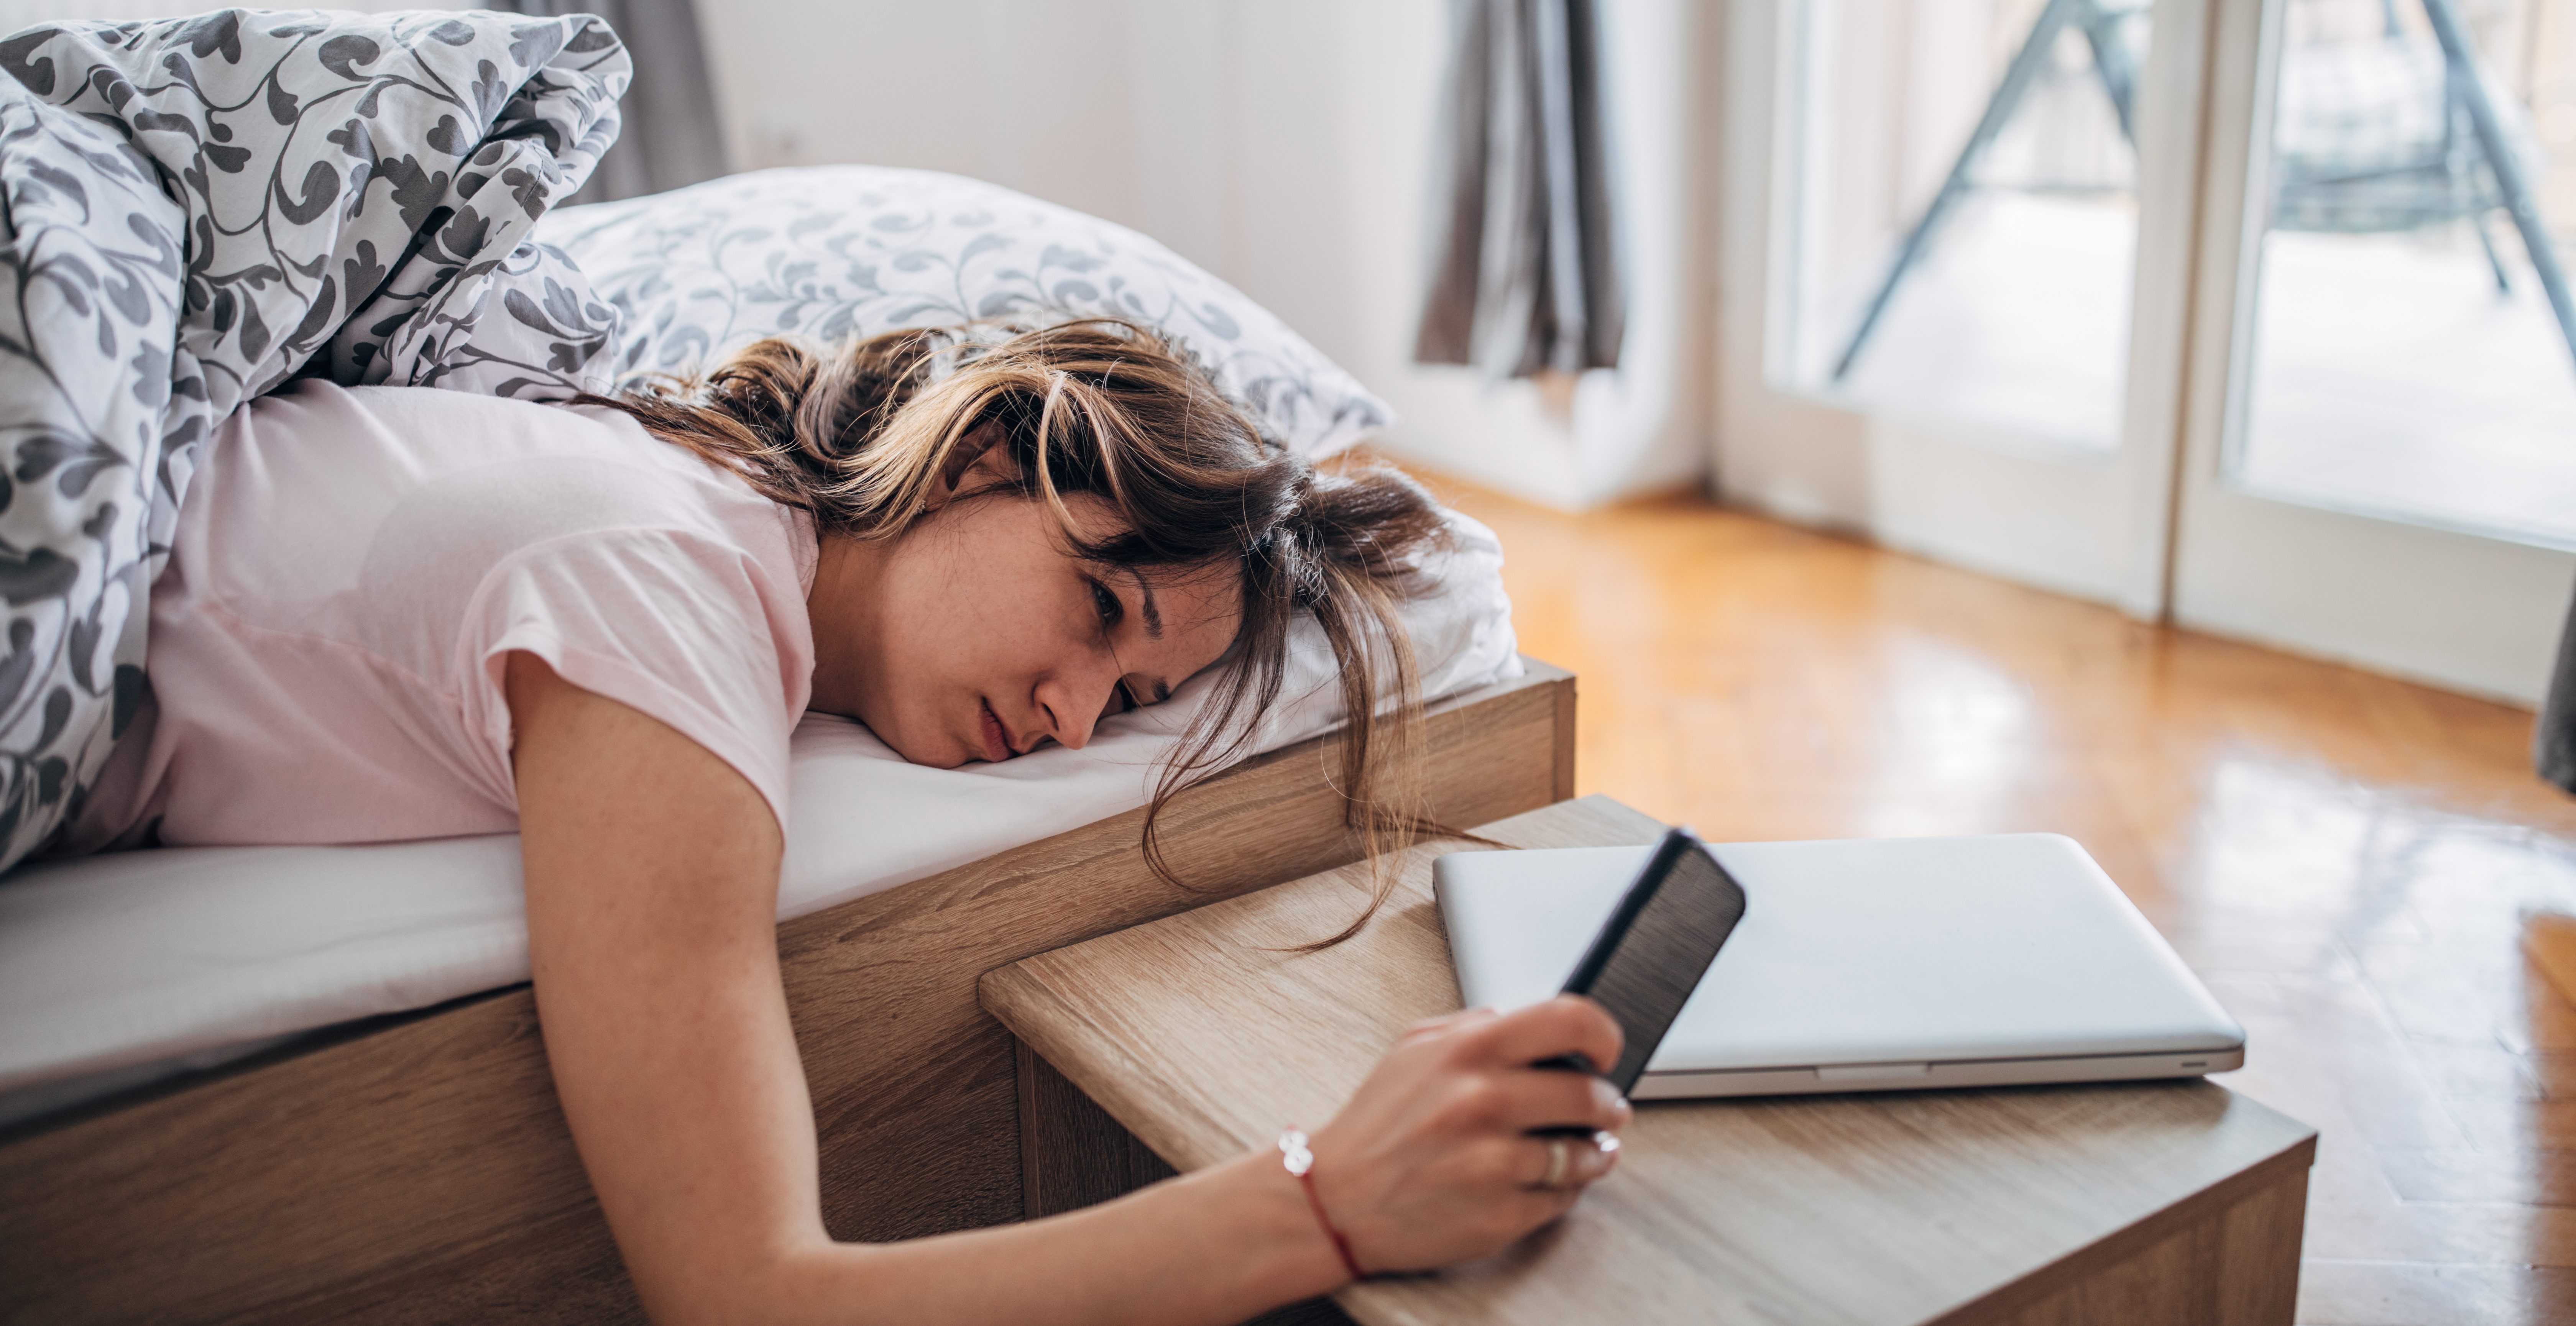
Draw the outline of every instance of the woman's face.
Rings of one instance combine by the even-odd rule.
[[[1231,566],[1185,574],[1165,570],[1146,575],[1077,559],[1042,502],[1004,492],[942,501],[902,536],[874,542],[827,536],[810,601],[817,659],[812,708],[856,718],[910,762],[940,767],[1022,755],[1048,739],[1080,749],[1105,715],[1162,698],[1227,652],[1240,621],[1239,575]],[[1119,531],[1117,518],[1102,500],[1081,494],[1068,499],[1079,535],[1096,540]],[[995,472],[980,459],[949,491],[976,492]]]

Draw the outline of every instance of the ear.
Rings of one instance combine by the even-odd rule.
[[[1005,440],[1004,428],[998,421],[985,420],[960,439],[944,462],[938,482],[934,486],[924,510],[935,512],[962,493],[968,495],[1017,481],[1018,469]]]

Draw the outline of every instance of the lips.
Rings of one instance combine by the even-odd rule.
[[[988,702],[979,701],[981,722],[980,733],[983,746],[983,759],[997,763],[1010,759],[1013,753],[1006,730]]]

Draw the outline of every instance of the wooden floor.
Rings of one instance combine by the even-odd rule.
[[[2529,713],[2236,644],[2137,624],[2112,611],[1678,499],[1571,518],[1436,480],[1433,486],[1501,533],[1522,648],[1580,676],[1579,792],[1602,792],[1719,840],[2057,830],[2084,842],[2249,1030],[2249,1067],[2219,1080],[2319,1127],[2299,1320],[2336,1324],[2576,1322],[2576,1011],[2524,953],[2527,912],[2576,909],[2576,804],[2528,772]]]

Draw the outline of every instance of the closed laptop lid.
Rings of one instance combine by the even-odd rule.
[[[2212,1051],[2241,1047],[2244,1033],[2079,845],[2058,834],[1725,844],[1711,848],[1747,892],[1747,913],[1647,1067],[1649,1073]],[[1636,847],[1454,853],[1437,860],[1434,879],[1464,1002],[1510,1009],[1554,996],[1652,849]]]

